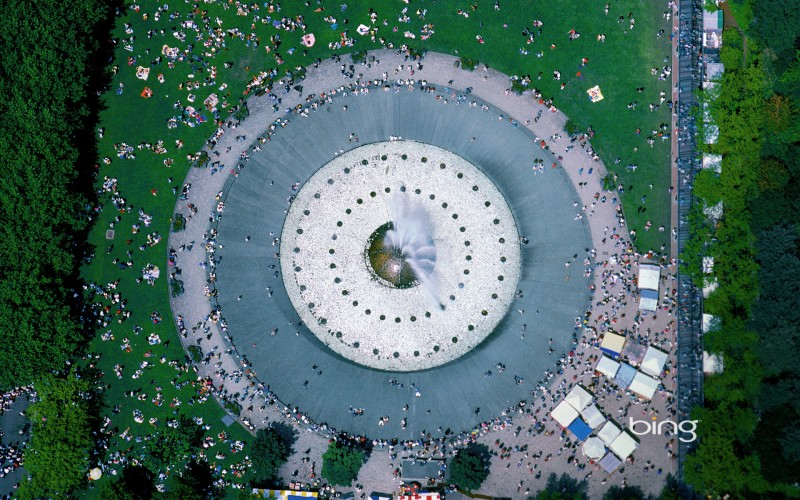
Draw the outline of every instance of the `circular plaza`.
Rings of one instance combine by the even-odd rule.
[[[588,280],[581,266],[568,265],[592,247],[587,221],[575,217],[577,195],[565,171],[548,167],[558,160],[507,114],[463,93],[417,85],[381,85],[328,95],[304,116],[264,120],[264,131],[272,131],[250,158],[234,168],[220,196],[220,218],[211,225],[216,239],[215,301],[233,345],[256,375],[284,405],[337,429],[374,438],[412,438],[424,432],[436,435],[468,429],[531,397],[530,386],[556,367],[560,356],[571,348],[575,324],[589,302]]]

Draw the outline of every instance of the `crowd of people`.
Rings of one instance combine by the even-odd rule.
[[[549,418],[548,413],[576,383],[591,389],[606,414],[619,420],[630,414],[670,415],[674,370],[665,378],[659,396],[652,402],[620,389],[594,372],[600,337],[609,329],[626,334],[630,341],[667,349],[674,342],[675,264],[662,255],[641,255],[634,250],[617,197],[600,195],[599,170],[590,168],[569,174],[580,178],[576,218],[589,217],[592,225],[606,228],[582,258],[566,262],[568,266],[578,262],[593,279],[594,304],[584,317],[576,318],[573,349],[558,358],[540,380],[528,382],[531,397],[469,431],[422,435],[416,440],[376,440],[350,434],[313,421],[298,407],[281,402],[266,382],[258,380],[249,368],[243,346],[233,346],[221,311],[215,309],[192,326],[186,325],[182,314],[175,317],[182,339],[199,349],[198,374],[187,360],[169,359],[165,353],[168,342],[153,341],[144,326],[116,326],[133,317],[116,279],[104,285],[89,283],[87,293],[94,299],[90,312],[103,330],[102,339],[111,343],[119,335],[121,356],[114,364],[115,377],[139,380],[125,395],[133,403],[129,410],[142,428],[118,429],[113,416],[124,410],[117,406],[104,427],[114,450],[101,466],[113,475],[132,459],[141,457],[141,450],[158,427],[170,423],[149,414],[148,408],[169,405],[176,413],[179,405],[203,404],[214,394],[223,401],[241,406],[244,424],[253,429],[280,418],[356,446],[388,451],[395,476],[401,475],[400,460],[404,457],[449,458],[468,442],[484,442],[497,454],[491,468],[498,482],[514,473],[514,482],[528,494],[546,466],[557,472],[556,463],[570,465],[585,478],[594,471],[573,440]],[[251,147],[236,152],[231,133],[239,124],[237,120],[222,120],[218,111],[211,113],[217,128],[209,142],[209,169],[212,174],[227,164],[234,175],[241,171],[250,157],[296,119],[302,119],[342,99],[342,110],[347,110],[346,99],[373,91],[430,93],[441,104],[467,105],[494,112],[467,93],[456,91],[452,80],[446,84],[427,82],[423,61],[406,46],[396,48],[377,32],[391,23],[374,15],[370,35],[396,54],[392,66],[370,55],[360,64],[344,64],[334,55],[335,65],[340,65],[342,82],[317,95],[304,96],[291,75],[275,82],[267,96],[277,116]],[[169,48],[162,54],[138,54],[139,59],[150,56],[149,68],[166,73],[178,64],[189,65],[198,77],[180,83],[182,91],[220,83],[215,57],[236,40],[255,50],[261,47],[280,65],[282,51],[293,52],[278,35],[262,41],[253,30],[224,31],[206,11],[197,10],[186,15],[164,6],[149,14],[132,5],[136,14],[168,17],[178,23],[171,43],[169,30],[147,30],[146,38],[163,38],[166,44],[190,42],[183,50]],[[99,193],[110,200],[117,215],[110,228],[123,221],[132,223],[127,245],[138,244],[142,252],[163,241],[158,233],[143,234],[153,219],[146,207],[133,208],[122,194],[116,178],[106,176]],[[660,309],[656,314],[639,314],[635,278],[638,263],[644,259],[659,261],[665,268]],[[303,16],[282,14],[280,4],[246,5],[236,1],[235,7],[255,23],[270,24],[289,33],[305,29]],[[551,135],[536,139],[563,160],[580,153],[595,162],[600,159],[589,143],[593,130],[565,137]],[[204,443],[203,456],[211,463],[242,449],[236,443],[221,435]],[[167,125],[196,127],[209,119],[192,108],[189,102],[176,101],[176,112]],[[116,159],[106,156],[103,163],[132,160],[142,153],[168,155],[163,141],[152,142],[160,146],[135,149],[120,143]],[[627,470],[672,470],[673,453],[630,461]],[[169,249],[171,279],[177,279],[195,241]],[[209,296],[214,284],[215,236],[209,231],[205,236],[203,266],[208,272]],[[154,363],[167,364],[176,371],[168,389],[147,376]],[[245,458],[219,471],[219,485],[230,485],[248,466]],[[528,93],[553,117],[558,110],[552,100],[531,86]],[[538,127],[542,110],[523,122],[502,114],[497,117],[516,126]],[[125,256],[114,257],[121,270],[133,267],[134,251],[125,248]],[[187,183],[180,195],[192,216],[198,212]],[[136,36],[130,26],[122,43],[127,51],[136,52]],[[279,75],[271,69],[249,90],[254,92]],[[542,24],[535,21],[524,36],[531,42],[542,33]],[[655,72],[655,83],[670,77],[669,63]],[[669,128],[654,130],[648,139],[669,139]],[[215,222],[225,205],[215,202],[208,219]],[[233,106],[223,88],[219,109]],[[345,6],[335,22],[348,24]],[[162,316],[156,311],[146,311],[156,325]],[[433,25],[425,25],[424,37],[433,34]],[[536,165],[534,174],[546,174],[543,165]],[[570,31],[568,40],[575,41],[581,34]],[[353,408],[354,417],[370,409]],[[235,360],[236,368],[224,361],[227,356]],[[157,187],[147,188],[151,195],[158,196]],[[626,22],[633,29],[635,20],[630,15]],[[120,254],[112,244],[106,253]],[[163,161],[167,169],[174,159],[168,157]],[[139,447],[126,446],[122,441],[138,443]],[[232,156],[238,160],[228,163],[222,160]],[[340,43],[346,45],[352,40],[345,36]],[[228,69],[236,63],[225,62],[222,67]],[[119,329],[130,329],[123,338]],[[671,450],[669,437],[663,443]]]

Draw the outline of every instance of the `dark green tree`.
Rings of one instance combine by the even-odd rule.
[[[177,426],[171,427],[165,427],[158,430],[154,438],[149,441],[146,446],[146,457],[144,463],[152,472],[157,473],[170,465],[177,464],[188,456],[192,450],[198,447],[203,435],[203,429],[186,416],[180,415]]]
[[[337,485],[348,486],[355,480],[362,465],[365,457],[364,453],[336,442],[332,442],[323,456],[323,464],[321,475],[332,484]]]
[[[794,52],[797,46],[797,40],[800,35],[800,13],[795,2],[791,0],[753,0],[751,3],[754,17],[749,30],[763,44],[767,47],[785,64],[795,56]]]
[[[478,489],[482,483],[489,475],[490,455],[488,448],[484,445],[471,444],[466,448],[459,451],[457,455],[453,458],[448,467],[450,482],[456,484],[469,491],[473,491]]]
[[[584,500],[588,498],[586,491],[588,486],[585,480],[579,481],[565,473],[558,477],[555,473],[551,473],[544,489],[537,493],[536,500]]]
[[[257,432],[252,447],[251,457],[252,463],[252,469],[257,483],[261,483],[273,481],[277,477],[279,469],[287,460],[289,456],[289,450],[281,436],[275,430],[271,429],[261,429]]]
[[[31,481],[23,481],[18,494],[22,499],[47,497],[52,498],[68,498],[79,488],[86,484],[93,444],[91,422],[89,412],[91,393],[89,381],[70,374],[63,377],[48,375],[35,385],[40,401],[31,405],[26,411],[32,423],[31,438],[24,455],[24,466],[31,477]]]
[[[603,496],[603,500],[652,500],[653,497],[647,495],[637,486],[631,486],[623,487],[614,485],[609,488]]]
[[[7,96],[0,101],[0,111],[4,124],[0,137],[0,162],[3,166],[4,189],[0,193],[0,238],[4,242],[4,257],[0,263],[0,363],[0,388],[31,383],[38,374],[61,370],[90,330],[80,321],[80,296],[74,297],[78,282],[79,251],[89,220],[85,212],[91,177],[84,167],[96,161],[90,83],[104,73],[96,68],[98,41],[106,42],[115,2],[95,0],[67,0],[66,4],[44,0],[39,2],[2,3],[0,21],[0,46],[14,48],[5,52],[0,63],[0,95]]]
[[[658,497],[658,500],[699,500],[701,497],[695,492],[689,488],[686,484],[682,483],[672,474],[668,474],[664,485]]]
[[[221,498],[221,492],[218,487],[214,484],[214,478],[211,469],[207,463],[194,460],[190,460],[185,467],[174,479],[171,490],[167,493],[166,498],[170,500],[210,500]]]

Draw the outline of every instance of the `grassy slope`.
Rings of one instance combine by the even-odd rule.
[[[378,6],[379,21],[386,18],[391,23],[379,33],[398,45],[410,41],[401,35],[407,29],[417,33],[423,22],[413,15],[417,7],[430,9],[425,22],[433,22],[436,32],[429,41],[411,40],[412,45],[476,58],[507,74],[533,74],[535,86],[556,99],[556,104],[581,127],[592,125],[597,134],[592,142],[606,164],[613,168],[613,158],[622,157],[621,166],[636,162],[640,168],[634,173],[620,171],[622,184],[636,186],[622,198],[632,227],[638,228],[640,249],[651,249],[667,242],[667,233],[640,230],[645,220],[652,219],[654,226],[669,225],[669,177],[668,142],[658,142],[651,150],[643,138],[660,123],[670,120],[665,105],[659,113],[649,113],[646,103],[657,100],[659,90],[669,91],[669,82],[658,82],[649,74],[650,67],[660,67],[670,48],[666,39],[656,41],[655,32],[660,28],[669,29],[658,5],[627,0],[615,3],[607,18],[600,2],[564,0],[554,9],[537,3],[504,1],[502,11],[493,11],[491,3],[481,1],[478,10],[467,19],[455,13],[456,7],[429,2],[408,5],[412,20],[409,24],[395,22],[404,3]],[[184,358],[171,322],[166,285],[166,234],[175,199],[169,187],[180,186],[188,167],[185,155],[198,150],[215,128],[212,124],[166,130],[166,120],[176,112],[171,104],[179,98],[185,106],[188,92],[176,87],[192,73],[201,81],[208,75],[179,62],[171,71],[164,63],[152,70],[147,83],[134,78],[136,65],[148,66],[165,44],[186,48],[171,36],[170,27],[177,24],[164,15],[159,22],[153,22],[154,2],[143,2],[140,13],[129,12],[117,28],[116,37],[125,37],[122,22],[132,23],[136,39],[133,53],[118,47],[117,58],[119,70],[111,85],[126,84],[122,96],[111,91],[104,97],[108,108],[100,118],[106,134],[100,145],[101,154],[113,158],[111,166],[101,164],[100,174],[119,178],[119,188],[134,210],[116,226],[115,249],[107,256],[104,234],[116,212],[108,201],[90,238],[97,247],[96,260],[84,270],[85,279],[104,284],[121,278],[119,289],[134,314],[126,323],[111,325],[116,341],[93,343],[92,350],[103,355],[97,363],[106,373],[108,405],[121,404],[124,411],[112,419],[121,432],[127,427],[143,434],[153,431],[148,424],[134,424],[131,410],[138,408],[162,421],[172,416],[172,408],[124,398],[123,392],[140,386],[152,398],[155,384],[163,387],[167,403],[176,395],[183,401],[182,410],[203,416],[214,428],[208,434],[215,436],[222,429],[218,422],[223,413],[213,401],[191,408],[184,403],[194,393],[190,386],[178,392],[169,382],[177,373],[157,360],[163,353],[168,360]],[[210,60],[220,72],[215,86],[191,91],[198,96],[193,105],[201,109],[203,99],[225,82],[232,102],[236,103],[250,74],[275,66],[274,58],[263,51],[271,35],[279,33],[284,42],[280,50],[286,59],[279,71],[312,63],[315,57],[326,57],[331,53],[326,44],[337,39],[346,15],[351,33],[361,21],[368,25],[367,2],[352,1],[344,15],[335,3],[322,13],[315,13],[298,2],[285,0],[282,15],[302,13],[319,43],[304,57],[299,44],[300,32],[288,33],[260,23],[255,29],[262,42],[256,52],[237,39],[227,38],[223,55]],[[154,143],[159,139],[165,140],[166,156],[139,149],[135,161],[116,158],[113,145],[122,142],[135,146],[142,142]],[[152,347],[155,365],[138,381],[130,377],[149,349],[145,336],[153,331],[171,344]],[[239,25],[247,34],[251,17],[240,17],[216,4],[201,4],[213,20],[219,15],[225,29]],[[160,266],[163,272],[155,287],[133,282],[147,262]],[[519,32],[535,18],[544,22],[543,34],[528,46]],[[155,217],[151,227],[131,236],[131,225],[137,222],[139,207]],[[615,18],[633,11],[637,20],[634,31],[625,36]],[[165,241],[141,253],[137,247],[145,242],[147,231],[159,231]],[[584,90],[599,83],[607,99],[591,105]],[[125,261],[128,248],[134,253],[134,267],[123,271],[110,262],[117,256]],[[551,76],[554,69],[560,70],[568,87],[561,92]],[[647,216],[637,216],[640,195],[647,193]],[[146,29],[165,28],[166,36],[147,40]],[[367,38],[357,37],[356,49],[379,48]],[[339,29],[333,30],[321,18],[330,14],[340,19]],[[574,77],[582,57],[589,57],[589,64],[582,70],[584,81]],[[153,326],[148,317],[154,310],[164,315],[164,323]],[[117,363],[125,364],[125,376],[118,381],[111,368]],[[130,339],[134,352],[125,354],[119,347],[124,336]],[[228,429],[234,439],[245,439],[246,433],[237,425]],[[156,93],[150,100],[138,96],[146,85]],[[583,35],[570,43],[566,33],[572,27]],[[112,440],[111,452],[134,444]],[[144,334],[135,337],[131,330],[136,323],[146,328]],[[203,45],[189,36],[186,43],[195,43],[194,54],[199,54]],[[626,104],[635,99],[640,103],[637,111],[629,111]],[[175,139],[182,139],[187,146],[181,151],[175,148]],[[222,466],[242,458],[229,453]],[[605,44],[594,40],[598,32],[608,35]],[[169,169],[161,161],[168,156],[176,161]],[[128,66],[127,57],[138,54],[137,64]],[[163,85],[155,80],[159,71],[167,78]],[[231,70],[223,69],[223,61],[236,62]],[[645,95],[633,91],[639,85],[647,88]],[[531,52],[525,57],[518,52],[523,45]],[[299,47],[293,56],[286,55],[289,47]],[[487,43],[479,44],[474,38],[479,33]],[[541,82],[534,79],[540,70],[545,74]],[[635,136],[634,129],[642,128],[643,136]],[[544,49],[544,57],[536,58],[536,51]],[[143,21],[143,12],[150,13],[149,21]],[[135,240],[129,247],[124,243],[129,237]],[[153,188],[158,188],[158,196],[150,195]],[[345,48],[335,52],[346,53],[353,49]],[[389,32],[397,24],[399,32]]]

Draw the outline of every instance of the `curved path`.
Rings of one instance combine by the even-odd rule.
[[[538,381],[546,369],[554,369],[558,356],[569,348],[576,319],[588,308],[588,281],[582,263],[591,244],[586,219],[575,219],[575,190],[563,170],[552,169],[553,155],[534,142],[533,134],[500,118],[503,112],[481,105],[446,103],[441,94],[410,90],[404,85],[395,92],[374,88],[368,93],[333,97],[332,102],[305,117],[293,117],[287,127],[277,130],[260,152],[255,152],[223,195],[225,206],[218,227],[216,281],[219,307],[239,353],[245,351],[255,373],[286,404],[298,407],[312,419],[348,432],[378,438],[412,439],[424,431],[436,436],[449,427],[456,432],[468,429],[529,397],[530,387],[519,380]],[[337,146],[344,144],[349,148],[389,139],[390,135],[425,142],[456,153],[483,171],[504,195],[516,219],[517,231],[530,243],[522,245],[522,275],[517,286],[522,292],[491,336],[478,347],[447,365],[412,373],[382,372],[346,361],[318,341],[305,326],[298,328],[299,317],[288,300],[273,240],[281,232],[293,185],[301,184],[334,157]],[[495,236],[505,242],[501,246],[520,245],[516,230],[500,226]],[[352,193],[351,205],[325,207],[339,212],[347,225],[357,213],[345,213],[363,193]],[[328,259],[328,247],[338,246],[328,238],[318,242],[318,258]],[[363,307],[348,305],[336,315],[364,315]],[[406,179],[409,188],[426,191],[425,179]],[[436,202],[454,202],[455,193],[437,192]],[[386,346],[373,342],[357,349],[386,351]],[[532,166],[536,158],[548,167],[534,176]],[[383,310],[392,319],[409,314],[399,310]],[[364,408],[365,414],[354,419],[349,408]],[[452,171],[452,184],[469,182]],[[361,142],[346,143],[353,132]],[[256,113],[247,120],[266,122]],[[438,212],[450,218],[450,206]],[[387,424],[378,425],[379,417],[389,417]],[[502,373],[495,367],[500,362],[506,367]],[[473,247],[460,246],[465,254]],[[384,185],[364,189],[383,190]],[[469,264],[460,254],[458,262]]]

